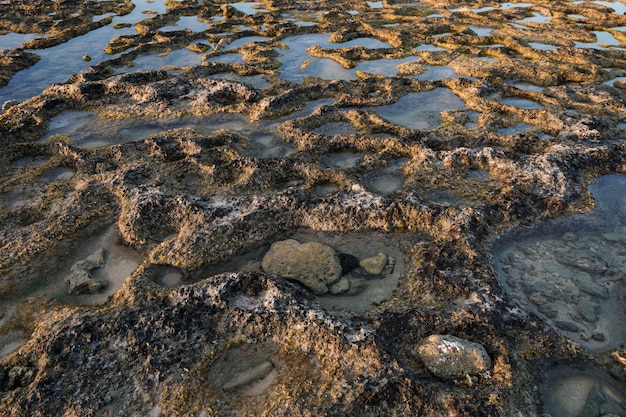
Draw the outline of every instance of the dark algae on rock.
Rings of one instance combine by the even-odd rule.
[[[0,416],[25,416],[523,416],[580,417],[626,415],[626,197],[626,35],[626,5],[620,1],[493,2],[307,1],[136,1],[3,2],[0,10]]]

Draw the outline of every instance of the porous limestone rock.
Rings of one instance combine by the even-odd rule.
[[[68,293],[72,295],[83,294],[91,294],[96,293],[106,286],[105,282],[94,279],[91,275],[91,271],[94,269],[103,267],[105,263],[104,256],[104,249],[101,248],[87,257],[75,263],[71,268],[70,274],[64,281],[69,284]]]
[[[372,275],[378,275],[382,273],[388,262],[388,256],[380,251],[378,254],[372,257],[366,258],[360,261],[359,265],[362,270],[367,274]]]
[[[492,367],[492,362],[490,357],[483,346],[477,343],[473,342],[450,335],[431,335],[420,343],[416,349],[419,357],[423,362],[429,371],[437,376],[445,379],[464,378],[468,375],[474,375],[488,370]]]
[[[329,291],[328,285],[339,280],[341,276],[341,266],[338,257],[333,248],[318,242],[301,243],[293,239],[283,240],[272,244],[262,261],[262,267],[265,272],[277,275],[300,282],[316,294],[324,294]]]

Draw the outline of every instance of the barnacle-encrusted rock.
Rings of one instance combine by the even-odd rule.
[[[450,335],[431,335],[420,343],[417,347],[417,352],[419,357],[424,363],[428,370],[437,376],[445,379],[458,378],[464,378],[468,375],[475,375],[490,369],[492,365],[491,359],[483,346],[477,343],[473,342]]]

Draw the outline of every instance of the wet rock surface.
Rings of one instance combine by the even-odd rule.
[[[124,2],[2,3],[0,73],[0,177],[0,414],[9,416],[56,415],[260,415],[459,416],[623,414],[623,393],[608,389],[626,381],[624,299],[626,137],[624,132],[625,18],[622,2],[476,3],[431,2],[386,2]],[[284,271],[262,265],[272,245],[287,239],[327,249],[326,261],[298,258],[293,266],[333,265],[330,276],[302,286]],[[416,351],[431,335],[445,335],[478,355],[481,365],[463,364],[457,372],[429,367]],[[83,277],[110,284],[93,294],[68,295],[65,279],[77,263],[104,248],[104,265],[97,259],[77,269]],[[571,369],[574,391],[558,388],[571,375],[548,373],[555,363]],[[583,363],[597,370],[577,404],[569,401],[589,375]],[[454,352],[439,350],[435,358],[450,360]]]

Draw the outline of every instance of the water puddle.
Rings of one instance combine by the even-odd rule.
[[[387,168],[369,172],[363,176],[363,185],[374,192],[383,195],[390,195],[400,190],[403,186],[406,180],[406,178],[403,173],[399,170],[407,161],[403,159],[401,160],[392,161]]]
[[[518,20],[518,22],[529,23],[550,24],[551,16],[545,16],[539,13],[535,12],[533,12],[533,16]]]
[[[148,279],[156,283],[161,286],[171,288],[180,286],[184,284],[183,277],[183,273],[177,268],[172,266],[166,265],[150,265],[148,268]]]
[[[140,55],[135,58],[131,67],[119,68],[116,73],[140,71],[153,71],[168,67],[172,67],[176,68],[185,67],[198,66],[202,64],[202,55],[196,53],[186,48],[181,48],[168,53],[152,52]]]
[[[381,1],[366,1],[367,4],[370,8],[375,9],[380,9],[384,8],[383,2]]]
[[[529,42],[529,46],[537,50],[555,50],[556,48],[556,46],[554,45],[542,43],[534,42]]]
[[[553,417],[588,417],[605,416],[626,417],[626,385],[616,380],[605,372],[590,366],[560,365],[549,369],[546,373],[545,380],[540,389],[545,413]]]
[[[248,15],[254,15],[257,13],[266,13],[269,11],[264,8],[264,4],[260,2],[238,2],[236,3],[230,3],[230,5],[239,11],[244,13]]]
[[[477,204],[477,201],[473,201],[469,199],[459,196],[451,190],[447,189],[430,189],[425,192],[425,196],[428,200],[432,201],[437,204],[444,206],[451,207],[469,207]]]
[[[313,191],[316,196],[322,198],[334,195],[340,191],[340,188],[336,185],[331,183],[327,183],[325,184],[321,184],[315,187]]]
[[[491,36],[491,34],[493,30],[492,28],[483,27],[475,26],[470,25],[469,27],[476,35],[480,37]]]
[[[593,33],[596,38],[596,42],[588,43],[574,42],[577,48],[583,48],[600,49],[598,50],[606,49],[609,47],[621,45],[621,42],[614,37],[611,33],[604,31],[594,31]]]
[[[503,104],[523,109],[543,109],[544,107],[538,103],[531,100],[519,98],[512,97],[508,97],[501,100]]]
[[[355,135],[359,132],[353,127],[351,123],[347,122],[332,122],[323,125],[313,130],[312,133],[324,135],[328,136],[339,135]]]
[[[279,374],[276,368],[276,354],[272,348],[264,344],[246,344],[228,349],[219,356],[209,371],[207,381],[232,397],[233,392],[246,397],[250,397],[260,395],[271,387]]]
[[[345,153],[340,153],[324,154],[319,157],[319,161],[320,165],[326,168],[330,168],[343,169],[353,168],[359,166],[363,161],[363,155],[358,153],[344,152]]]
[[[427,51],[434,52],[441,51],[445,51],[448,49],[430,44],[422,44],[417,47],[413,50],[420,51]]]
[[[471,77],[460,76],[452,67],[448,66],[425,66],[426,70],[424,73],[411,77],[419,80],[428,81],[435,81],[448,78],[466,78],[471,79]]]
[[[442,121],[440,113],[444,111],[463,110],[466,104],[448,88],[437,88],[431,91],[419,93],[410,93],[404,96],[394,104],[383,106],[367,108],[376,112],[382,117],[392,123],[411,129],[429,130],[434,129],[441,125]]]
[[[381,75],[388,77],[393,77],[397,75],[399,65],[412,62],[416,62],[421,59],[418,57],[406,57],[408,58],[396,59],[385,59],[362,62],[358,63],[354,69],[356,71],[361,71],[367,73]]]
[[[10,32],[0,36],[0,50],[8,50],[21,47],[21,45],[39,37],[44,37],[44,35],[32,33],[26,34]]]
[[[167,26],[162,27],[158,30],[162,32],[176,31],[185,29],[189,29],[193,32],[203,32],[209,29],[210,25],[206,23],[199,20],[197,16],[181,16],[175,24]]]
[[[74,176],[76,172],[74,169],[65,167],[55,167],[45,170],[37,179],[45,183],[56,182],[62,182],[70,180]]]
[[[250,85],[255,88],[260,89],[271,86],[271,82],[268,81],[266,77],[262,75],[244,76],[240,76],[235,74],[229,73],[219,73],[217,74],[209,75],[209,78],[221,79],[239,82]]]
[[[523,83],[513,83],[512,86],[521,90],[528,91],[538,92],[542,92],[544,91],[544,87],[531,84]]]
[[[115,57],[115,55],[107,55],[104,50],[110,40],[118,36],[135,34],[136,30],[132,26],[119,29],[113,28],[116,23],[127,22],[133,24],[147,17],[142,12],[156,7],[158,13],[164,13],[166,9],[165,2],[153,3],[139,0],[134,2],[136,7],[129,15],[115,17],[110,24],[69,40],[57,46],[32,51],[42,58],[34,65],[15,74],[6,86],[0,89],[0,103],[13,99],[23,101],[39,94],[46,88],[54,83],[62,83],[66,81],[73,75],[82,72],[90,66]],[[91,60],[87,62],[83,58],[86,54],[90,56]]]
[[[356,69],[349,70],[344,68],[334,60],[327,58],[314,58],[305,51],[308,47],[315,45],[324,48],[343,48],[359,46],[372,49],[387,48],[391,47],[388,43],[372,38],[359,38],[340,44],[327,42],[330,38],[330,34],[305,34],[286,38],[282,41],[289,49],[277,49],[282,56],[278,59],[283,63],[279,68],[280,78],[286,80],[294,82],[301,82],[306,76],[313,76],[328,80],[350,80],[356,78]],[[377,64],[371,63],[360,63],[360,70],[368,72],[366,68],[379,66],[380,70],[395,74],[397,70],[396,66],[404,62],[400,60],[396,63],[383,60],[376,60]]]
[[[626,4],[623,3],[619,1],[612,1],[614,2],[595,0],[593,3],[605,6],[609,8],[613,9],[614,13],[621,15],[624,15],[626,12]]]
[[[530,130],[534,129],[534,126],[524,123],[520,123],[506,128],[502,128],[498,129],[497,134],[501,135],[505,135],[512,136],[519,134],[522,134]]]
[[[624,301],[626,294],[626,284],[622,266],[626,261],[626,185],[626,176],[609,175],[599,178],[589,189],[597,203],[597,209],[587,215],[575,216],[537,224],[530,228],[515,230],[499,238],[493,249],[494,267],[504,287],[515,296],[523,308],[535,312],[553,326],[581,345],[593,351],[602,351],[622,345],[626,340],[626,308]]]
[[[268,41],[272,38],[261,36],[248,36],[241,38],[235,40],[228,45],[221,48],[224,50],[229,50],[237,48],[249,44]]]
[[[245,62],[243,58],[243,55],[239,53],[226,53],[228,54],[224,54],[217,56],[209,58],[208,61],[213,62],[218,62],[230,64],[242,64]]]
[[[13,162],[11,165],[12,168],[16,168],[32,166],[40,166],[45,164],[49,161],[49,157],[37,156],[33,156],[35,157],[30,157],[22,158],[18,160]]]

